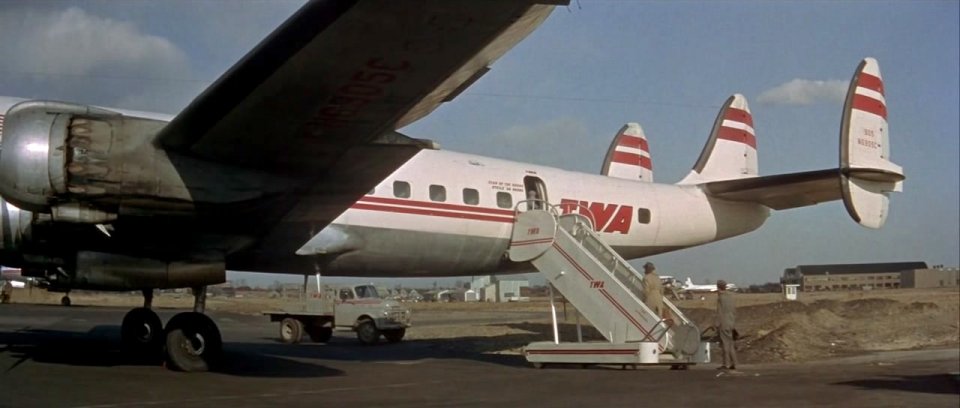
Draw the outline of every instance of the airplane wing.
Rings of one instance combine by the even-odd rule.
[[[815,171],[710,182],[701,184],[701,188],[711,197],[727,200],[759,203],[772,209],[780,210],[813,205],[824,202],[842,199],[840,169],[826,169]]]
[[[489,70],[489,65],[536,28],[560,1],[514,0],[428,0],[406,1],[380,0],[312,0],[305,5],[207,89],[157,135],[157,143],[173,154],[259,171],[295,181],[292,193],[246,215],[240,220],[225,220],[224,226],[238,221],[251,226],[229,225],[233,229],[261,234],[290,212],[295,204],[309,197],[311,215],[325,221],[313,223],[309,228],[316,232],[428,144],[398,134],[396,130],[419,119],[456,96]]]
[[[219,79],[181,113],[158,136],[159,143],[168,150],[223,163],[296,175],[321,174],[331,168],[345,152],[415,121],[458,94],[488,70],[488,66],[540,24],[554,7],[534,0],[426,0],[397,2],[390,0],[316,1],[309,2]]]

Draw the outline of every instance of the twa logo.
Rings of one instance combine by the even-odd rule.
[[[560,205],[564,214],[570,214],[576,211],[585,216],[589,217],[591,212],[596,224],[595,229],[600,232],[628,234],[632,223],[632,217],[634,210],[633,206],[614,204],[609,204],[598,202],[594,203],[569,199],[562,199]]]
[[[604,288],[604,281],[591,281],[590,283],[590,287],[593,288],[600,289]]]

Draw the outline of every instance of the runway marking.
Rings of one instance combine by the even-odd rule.
[[[123,403],[89,405],[75,406],[75,408],[109,408],[143,406],[153,406],[196,403],[213,402],[234,400],[256,398],[270,398],[315,395],[340,392],[363,391],[375,389],[384,389],[418,387],[445,383],[445,381],[436,380],[427,382],[405,383],[390,384],[379,386],[362,386],[331,388],[322,390],[298,391],[287,391],[256,394],[236,395],[226,395],[187,399],[173,400],[149,401],[142,401]]]

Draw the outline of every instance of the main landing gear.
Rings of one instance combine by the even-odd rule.
[[[222,339],[219,331],[213,320],[203,314],[205,306],[206,287],[192,288],[195,298],[194,311],[180,313],[171,318],[164,331],[159,316],[151,309],[153,294],[152,290],[144,290],[144,306],[130,311],[124,318],[121,329],[121,336],[124,349],[141,356],[159,356],[165,351],[165,361],[168,367],[180,371],[191,372],[208,371],[218,360],[222,351]]]

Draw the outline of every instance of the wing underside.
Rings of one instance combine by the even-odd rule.
[[[227,72],[164,129],[157,139],[164,148],[213,161],[289,174],[317,173],[331,167],[348,148],[363,144],[421,118],[457,94],[488,70],[488,66],[545,20],[552,7],[532,1],[494,0],[489,1],[445,0],[394,1],[390,0],[362,0],[354,1],[311,1]]]

